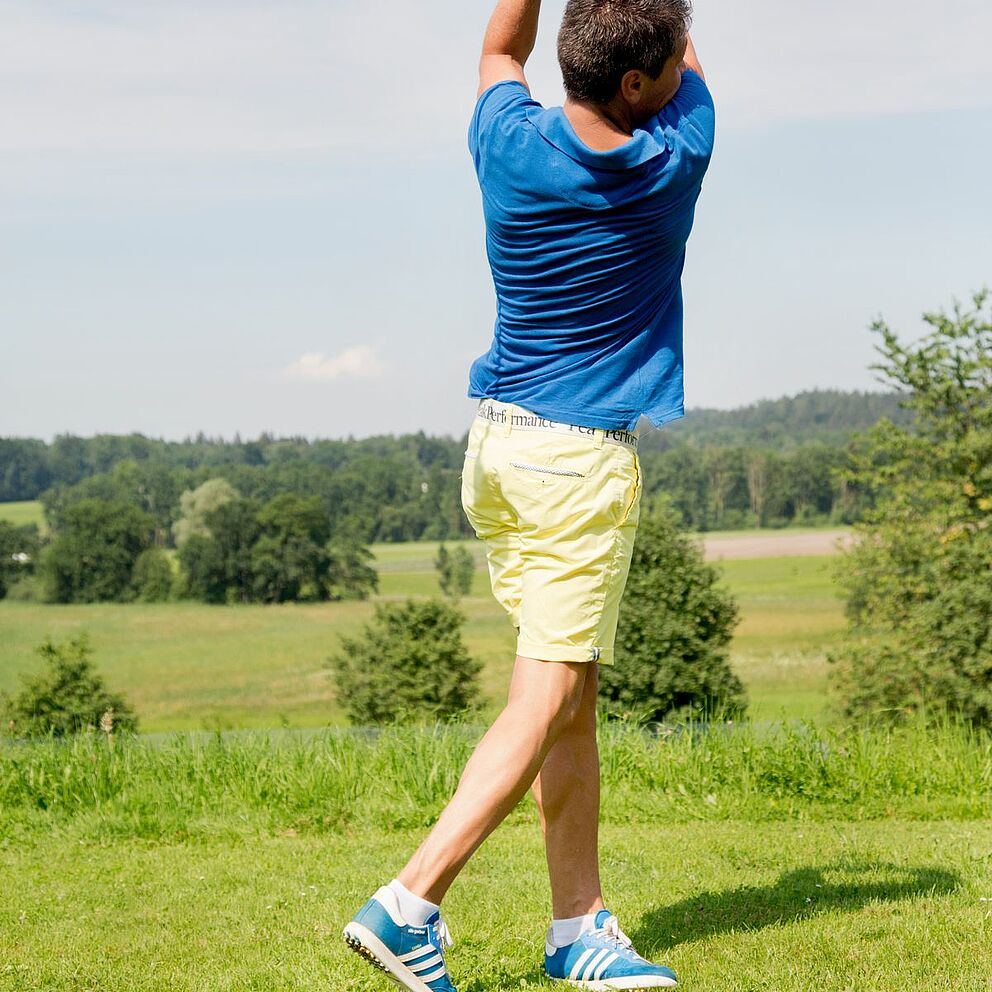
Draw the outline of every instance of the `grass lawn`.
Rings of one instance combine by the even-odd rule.
[[[823,992],[991,989],[992,977],[992,823],[916,823],[891,820],[871,823],[686,823],[666,825],[604,825],[601,837],[607,901],[642,952],[675,968],[683,988],[715,992]],[[345,948],[339,929],[378,884],[392,876],[421,836],[420,831],[370,835],[217,837],[182,843],[93,843],[69,832],[39,833],[31,842],[0,848],[0,989],[18,992],[114,989],[123,992],[228,992],[248,990],[383,992],[394,987]],[[493,992],[558,986],[541,976],[541,952],[548,911],[543,853],[536,823],[517,820],[499,829],[457,881],[444,905],[455,941],[448,962],[460,992]]]
[[[20,526],[33,523],[37,524],[40,530],[44,533],[46,529],[42,505],[40,501],[22,501],[20,502],[0,502],[0,520],[4,520],[16,526]]]
[[[35,666],[34,649],[46,635],[59,640],[84,630],[90,634],[95,660],[110,684],[132,702],[146,731],[239,727],[314,726],[343,723],[325,660],[337,650],[339,634],[354,634],[372,615],[373,603],[306,604],[219,607],[193,603],[57,605],[0,601],[0,691],[17,687],[17,673]],[[830,717],[824,654],[843,628],[842,607],[831,576],[832,557],[726,561],[719,566],[741,607],[742,621],[732,647],[732,662],[749,689],[754,719],[804,718],[825,723]],[[483,661],[482,690],[494,706],[503,698],[514,656],[514,632],[490,594],[480,544],[467,542],[479,562],[471,595],[460,604],[467,617],[465,635],[469,650]],[[433,563],[437,544],[417,543],[374,547],[381,578],[379,600],[437,593]]]
[[[344,947],[339,930],[375,887],[396,873],[452,789],[471,741],[454,728],[437,737],[337,735],[288,748],[219,735],[190,752],[179,741],[143,740],[144,753],[101,740],[71,745],[12,746],[0,761],[0,992],[288,992],[319,989],[384,992],[394,987]],[[604,802],[601,847],[607,902],[642,952],[676,969],[682,988],[722,992],[902,992],[906,989],[992,992],[992,746],[953,737],[810,741],[799,728],[783,745],[745,728],[664,742],[603,740]],[[101,672],[133,702],[145,731],[341,723],[324,659],[371,615],[373,603],[232,607],[191,604],[64,606],[0,602],[0,689],[13,688],[39,640],[89,630]],[[731,659],[749,689],[753,718],[828,721],[825,655],[844,626],[829,557],[728,561],[719,566],[742,611]],[[469,864],[444,903],[456,943],[448,958],[459,992],[504,992],[557,987],[542,976],[541,952],[549,908],[544,858],[533,805],[526,799]],[[469,648],[485,661],[484,686],[493,701],[503,694],[513,655],[513,633],[489,595],[478,544],[469,542],[480,563],[472,593],[463,603]],[[434,545],[379,545],[380,598],[435,593]]]
[[[837,558],[825,557],[762,559],[723,562],[720,566],[741,610],[741,620],[731,647],[732,664],[748,689],[751,703],[750,714],[753,719],[805,718],[819,723],[830,720],[826,652],[838,642],[845,629],[843,606],[834,577]]]

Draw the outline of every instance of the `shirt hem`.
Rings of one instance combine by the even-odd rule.
[[[660,428],[666,424],[675,420],[685,417],[685,410],[684,405],[672,409],[656,417],[649,414],[647,416],[655,427]]]

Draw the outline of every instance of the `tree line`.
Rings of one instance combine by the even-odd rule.
[[[48,529],[44,538],[31,528],[0,527],[0,597],[30,571],[38,574],[18,592],[57,602],[152,600],[187,597],[209,602],[273,602],[364,597],[376,588],[368,545],[373,542],[456,539],[473,536],[460,503],[460,478],[465,440],[419,434],[340,440],[261,437],[254,441],[196,438],[174,443],[135,435],[59,436],[50,443],[30,439],[0,439],[0,495],[5,499],[40,497]],[[829,438],[839,425],[874,416],[892,402],[867,394],[813,393],[737,411],[739,421],[765,439],[778,430],[783,416],[797,417],[796,430],[810,439],[792,447],[757,443],[700,444],[694,430],[647,432],[640,448],[646,498],[664,495],[682,527],[697,530],[855,522],[871,507],[874,492],[843,475],[851,444],[814,439],[818,428]],[[700,411],[712,428],[724,417],[723,438],[749,437],[730,424],[735,414]]]
[[[345,530],[367,541],[437,540],[471,535],[460,509],[459,481],[465,438],[427,437],[422,433],[343,440],[261,437],[252,441],[212,439],[202,435],[180,441],[155,440],[139,435],[58,436],[50,443],[35,439],[0,438],[0,502],[42,499],[50,524],[56,526],[67,505],[84,498],[126,500],[154,516],[158,546],[167,546],[169,529],[177,518],[180,495],[215,477],[224,479],[246,498],[266,501],[281,493],[321,497],[328,511],[333,531]],[[883,415],[898,424],[906,418],[894,395],[816,391],[731,411],[698,410],[660,432],[647,431],[641,444],[646,489],[668,491],[687,526],[701,529],[737,526],[782,525],[797,521],[847,519],[860,510],[848,491],[831,477],[842,462],[850,431],[870,427]]]

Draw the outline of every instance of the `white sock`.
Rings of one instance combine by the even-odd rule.
[[[575,941],[582,933],[593,930],[595,925],[596,912],[573,918],[552,920],[552,942],[557,947],[563,947]]]
[[[399,904],[401,914],[408,925],[418,927],[424,926],[429,918],[439,912],[439,906],[419,897],[408,890],[399,880],[394,878],[387,886],[396,896]]]

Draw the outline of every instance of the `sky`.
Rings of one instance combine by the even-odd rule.
[[[494,311],[480,199],[466,144],[481,36],[493,4],[476,0],[277,0],[0,0],[0,437],[139,432],[155,437],[280,435],[338,437],[417,431],[461,435],[475,406],[466,396],[468,365],[490,345]],[[878,389],[869,323],[880,315],[907,338],[921,333],[920,313],[946,309],[992,280],[992,58],[992,7],[982,0],[947,0],[938,6],[879,0],[697,0],[693,36],[717,106],[718,144],[699,204],[684,277],[687,406],[729,408],[814,388]],[[549,106],[563,99],[553,48],[563,0],[548,0],[528,75],[534,96]]]

